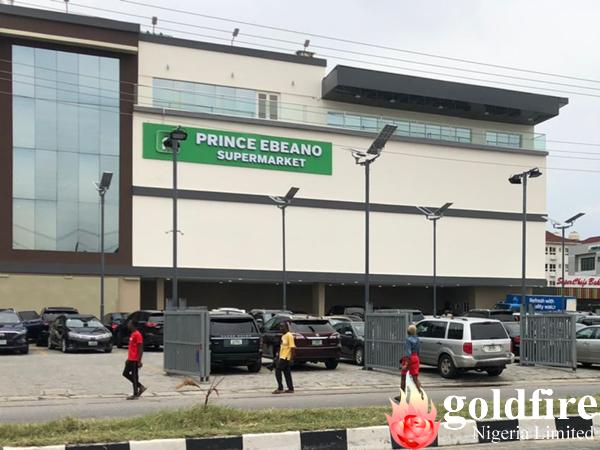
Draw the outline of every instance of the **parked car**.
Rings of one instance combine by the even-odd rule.
[[[596,325],[592,326],[589,326],[576,332],[577,362],[582,364],[584,367],[588,367],[594,364],[600,364],[600,325]]]
[[[422,312],[423,311],[418,310],[408,309],[402,309],[384,308],[374,309],[379,313],[409,313],[411,316],[411,322],[416,323],[424,319],[425,317]]]
[[[117,331],[119,327],[126,319],[129,315],[129,313],[121,312],[112,312],[105,315],[102,320],[103,325],[110,330],[113,335],[113,340],[116,340]]]
[[[210,332],[211,364],[223,366],[246,366],[249,372],[256,373],[261,370],[262,362],[262,341],[259,329],[252,315],[243,313],[233,313],[215,311],[210,313]]]
[[[491,319],[498,320],[502,322],[514,322],[516,321],[512,310],[508,309],[473,309],[465,313],[463,317],[474,317]]]
[[[245,314],[247,310],[231,307],[219,307],[221,308],[212,309],[211,312],[215,312],[232,313]]]
[[[364,319],[364,307],[355,305],[354,306],[336,305],[331,307],[327,313],[327,316],[331,316],[350,315],[358,316],[362,319]]]
[[[327,369],[333,370],[337,367],[341,354],[341,345],[339,333],[334,330],[327,320],[309,315],[291,315],[281,314],[274,317],[263,326],[263,357],[272,358],[278,353],[282,335],[281,325],[284,321],[289,323],[290,330],[294,336],[296,347],[294,361],[296,363],[315,362],[313,363],[324,362]]]
[[[507,364],[511,364],[514,360],[514,355],[511,351],[511,340],[500,321],[487,319],[462,317],[460,318],[439,318],[421,321],[417,325],[417,331],[421,342],[420,359],[423,364],[437,366],[440,374],[445,378],[454,378],[462,371],[469,370],[487,371],[490,376],[497,376],[501,374]]]
[[[154,348],[158,349],[163,345],[164,341],[163,337],[164,317],[163,311],[153,310],[142,310],[131,313],[118,327],[115,343],[119,349],[128,345],[130,334],[127,324],[131,320],[138,322],[138,330],[142,335],[145,349]]]
[[[269,320],[274,316],[278,314],[293,314],[290,310],[267,309],[251,309],[250,313],[256,321],[259,327],[261,326]]]
[[[59,316],[65,314],[78,314],[79,312],[76,308],[70,307],[47,307],[42,310],[41,314],[42,322],[42,326],[37,343],[38,346],[42,346],[47,345],[49,328],[54,320]]]
[[[341,322],[347,323],[352,322],[362,322],[362,318],[359,316],[350,315],[352,316],[341,315],[337,315],[339,316],[324,316],[321,318],[328,320],[331,325],[334,326]]]
[[[52,349],[59,348],[64,353],[80,350],[90,350],[103,351],[107,353],[111,352],[113,347],[112,340],[112,333],[94,315],[70,314],[60,316],[55,319],[49,329],[48,342],[48,349]]]
[[[21,311],[17,313],[22,321],[27,330],[27,337],[28,341],[34,342],[38,341],[43,328],[43,321],[40,315],[35,311]]]
[[[515,356],[520,356],[520,322],[501,322],[507,332],[512,342],[512,351]]]
[[[335,330],[340,334],[341,346],[341,358],[352,360],[356,364],[360,366],[364,365],[364,322],[340,322],[333,326]]]
[[[600,316],[593,315],[581,318],[578,322],[586,326],[599,325],[600,325]]]
[[[0,350],[4,351],[8,350],[24,354],[28,353],[29,348],[27,340],[27,330],[19,316],[12,310],[7,309],[7,310],[0,311]]]

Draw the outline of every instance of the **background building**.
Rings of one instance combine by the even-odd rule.
[[[470,307],[489,307],[520,285],[521,189],[506,180],[514,173],[545,165],[544,138],[535,133],[535,125],[556,116],[567,99],[340,66],[328,71],[325,60],[304,53],[286,54],[140,33],[135,24],[0,5],[0,65],[13,77],[1,79],[0,109],[7,120],[2,123],[0,201],[9,214],[3,217],[0,250],[0,305],[37,309],[46,304],[70,304],[98,313],[98,197],[93,185],[104,169],[117,173],[107,199],[107,235],[109,286],[107,309],[162,308],[170,292],[171,242],[171,156],[162,143],[166,133],[181,124],[190,135],[181,147],[179,168],[180,292],[189,305],[274,307],[281,305],[281,217],[268,195],[282,195],[293,185],[301,189],[287,213],[288,233],[289,306],[294,310],[323,312],[334,304],[363,304],[364,174],[352,157],[352,149],[366,149],[384,124],[393,123],[399,128],[372,169],[371,262],[374,305],[418,308],[431,313],[431,227],[416,206],[438,207],[448,201],[455,203],[438,225],[439,308],[461,311]],[[543,256],[546,202],[545,179],[529,182],[527,286],[544,286]]]

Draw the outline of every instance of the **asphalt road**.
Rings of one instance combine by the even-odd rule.
[[[160,410],[185,408],[204,403],[203,395],[180,396],[148,397],[133,401],[117,398],[66,399],[6,402],[0,409],[0,423],[13,423],[44,422],[62,417],[96,418],[113,417],[125,417],[141,415]],[[345,391],[338,392],[326,391],[312,391],[305,394],[298,390],[296,394],[275,396],[261,394],[231,395],[211,398],[211,403],[249,409],[285,408],[348,407],[389,405],[389,398],[397,396],[398,390],[372,390],[359,392]],[[449,395],[465,395],[467,400],[478,397],[488,400],[492,398],[491,387],[439,388],[426,389],[433,402],[441,403]],[[579,397],[584,395],[600,393],[600,380],[596,383],[568,384],[564,382],[547,383],[542,387],[554,389],[553,398]],[[521,384],[511,387],[501,387],[502,398],[516,396],[515,388],[525,388],[528,397],[533,390],[541,387],[539,381],[528,384]]]

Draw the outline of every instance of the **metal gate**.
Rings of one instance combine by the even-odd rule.
[[[406,335],[406,331],[411,319],[410,313],[400,312],[395,313],[391,311],[389,312],[375,312],[367,313],[365,319],[365,369],[376,368],[390,370],[399,370]]]
[[[164,337],[164,369],[167,374],[175,374],[193,376],[199,376],[200,381],[208,381],[210,374],[211,357],[210,352],[210,318],[208,310],[192,309],[186,310],[165,310]]]
[[[571,368],[576,371],[577,363],[576,338],[576,317],[571,314],[527,314],[523,325],[520,346],[520,353],[521,363],[525,365],[544,365]]]

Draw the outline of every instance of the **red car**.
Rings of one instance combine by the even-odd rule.
[[[327,369],[333,370],[337,367],[341,354],[341,342],[339,333],[335,331],[327,320],[307,315],[298,315],[280,314],[270,319],[262,328],[263,336],[263,357],[272,358],[278,353],[282,335],[281,324],[287,321],[294,338],[296,347],[294,363],[315,362],[324,362]]]

